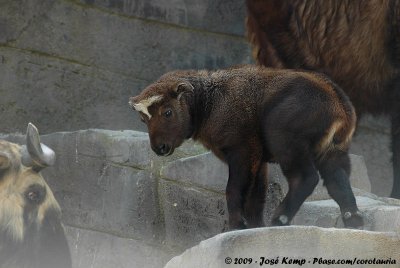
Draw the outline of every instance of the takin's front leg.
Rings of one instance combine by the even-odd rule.
[[[250,228],[262,227],[265,226],[263,218],[263,213],[266,195],[267,181],[267,163],[263,162],[264,163],[259,164],[259,168],[255,174],[252,174],[253,178],[252,182],[248,191],[246,201],[244,205],[244,210],[245,216],[247,223],[247,227]]]
[[[312,160],[306,156],[302,159],[298,158],[297,159],[285,164],[280,163],[282,170],[288,181],[289,189],[287,194],[284,199],[275,211],[272,221],[272,225],[276,226],[289,225],[295,215],[308,196],[311,195],[319,181],[318,173]]]
[[[243,210],[244,210],[244,204],[246,200],[246,194],[249,188],[251,181],[251,158],[248,149],[243,148],[238,150],[231,150],[225,153],[225,158],[228,164],[229,168],[229,177],[226,189],[226,197],[227,205],[229,216],[229,230],[240,229],[245,229],[246,227]]]

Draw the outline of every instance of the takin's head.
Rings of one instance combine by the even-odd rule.
[[[27,146],[21,146],[0,139],[0,267],[27,268],[52,268],[57,267],[64,268],[71,267],[71,257],[61,220],[61,210],[51,190],[43,178],[39,171],[47,166],[54,164],[55,154],[50,148],[40,143],[39,135],[35,126],[29,123],[27,134]]]
[[[129,103],[132,108],[139,112],[141,119],[147,126],[152,150],[159,155],[171,155],[174,151],[174,149],[180,146],[184,140],[190,137],[192,132],[190,112],[188,103],[185,97],[193,93],[193,87],[187,80],[176,78],[172,75],[164,75],[161,79],[144,89],[140,95],[130,98]]]

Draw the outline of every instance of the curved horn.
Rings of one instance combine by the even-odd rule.
[[[31,167],[38,172],[45,167],[54,165],[55,159],[55,152],[51,149],[45,145],[40,143],[40,139],[38,131],[36,127],[32,123],[28,123],[27,132],[26,136],[27,140],[27,145],[23,146],[22,153],[22,164],[26,166]]]

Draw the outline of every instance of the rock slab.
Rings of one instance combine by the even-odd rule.
[[[268,265],[277,260],[275,267],[288,267],[288,262],[303,263],[302,267],[320,267],[319,260],[324,261],[340,260],[351,261],[356,260],[352,267],[386,267],[382,265],[370,265],[367,261],[381,260],[396,264],[387,267],[398,267],[400,260],[400,235],[396,233],[388,233],[343,229],[299,226],[263,228],[229,232],[218,235],[202,242],[198,245],[185,251],[182,255],[175,257],[167,263],[166,268],[194,267],[213,268],[234,266],[235,258],[252,258],[252,264],[246,264],[246,267],[260,267],[261,257],[268,261],[264,266]]]

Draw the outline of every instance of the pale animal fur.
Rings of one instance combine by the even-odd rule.
[[[60,212],[60,208],[52,192],[41,175],[29,168],[24,166],[20,163],[21,156],[20,151],[20,146],[10,143],[0,141],[0,149],[8,151],[7,155],[14,167],[9,170],[0,180],[0,232],[4,232],[8,234],[10,238],[17,242],[23,241],[25,236],[24,215],[24,209],[26,205],[24,194],[28,187],[33,184],[38,184],[46,188],[46,197],[42,204],[38,207],[38,212],[33,220],[36,222],[38,227],[41,226],[46,212],[52,208]]]
[[[137,103],[130,103],[130,104],[135,110],[143,113],[147,115],[150,120],[152,117],[148,110],[149,107],[153,104],[162,100],[163,97],[160,95],[157,95],[144,99]]]

